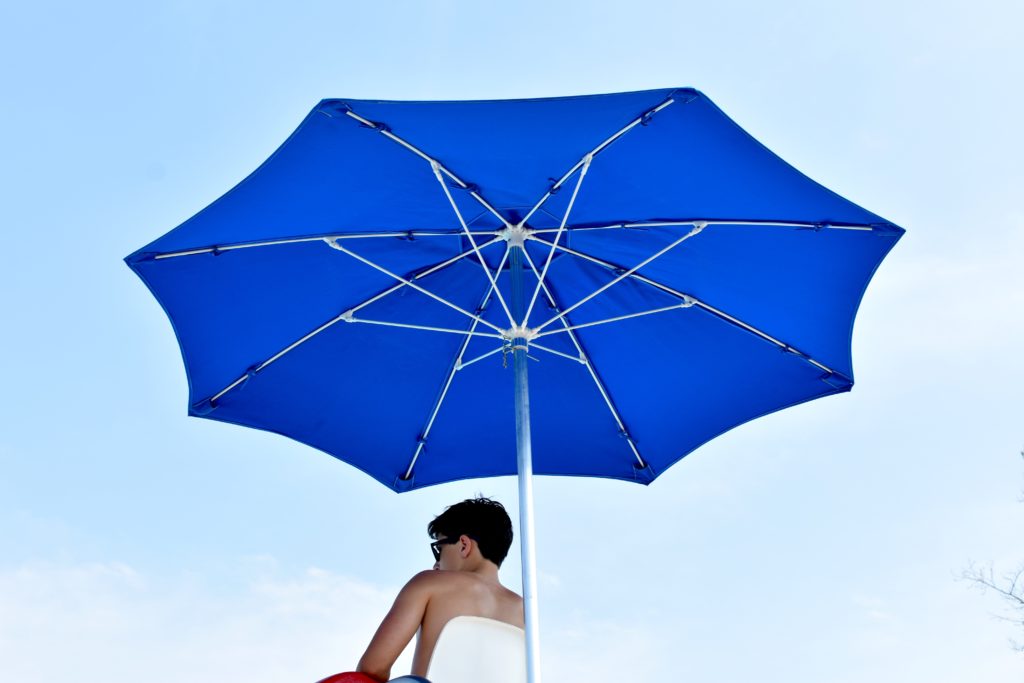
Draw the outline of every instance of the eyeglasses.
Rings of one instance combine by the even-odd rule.
[[[459,541],[460,537],[456,536],[455,537],[447,538],[434,541],[430,545],[435,561],[439,561],[441,554],[441,546],[446,545],[454,544]]]

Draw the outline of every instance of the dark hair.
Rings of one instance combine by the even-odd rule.
[[[511,521],[504,507],[500,502],[480,496],[460,502],[449,507],[428,524],[427,531],[428,535],[436,540],[440,536],[451,538],[465,535],[476,541],[483,557],[500,567],[507,554],[513,539],[513,533]]]

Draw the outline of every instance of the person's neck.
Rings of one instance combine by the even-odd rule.
[[[474,574],[487,581],[496,584],[500,584],[498,568],[494,563],[486,560],[481,560],[476,566],[463,570]]]

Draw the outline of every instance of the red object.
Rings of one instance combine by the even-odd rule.
[[[332,675],[317,682],[318,683],[381,683],[377,679],[366,674],[355,672],[344,672]]]

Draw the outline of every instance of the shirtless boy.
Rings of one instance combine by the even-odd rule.
[[[414,635],[418,633],[412,667],[413,676],[426,676],[433,650],[443,626],[456,616],[478,616],[500,621],[524,628],[523,599],[499,583],[498,570],[511,545],[513,537],[511,522],[504,508],[499,502],[480,497],[453,504],[427,526],[435,561],[433,569],[418,573],[402,589],[359,662],[357,671],[377,681],[389,681],[393,664]]]

